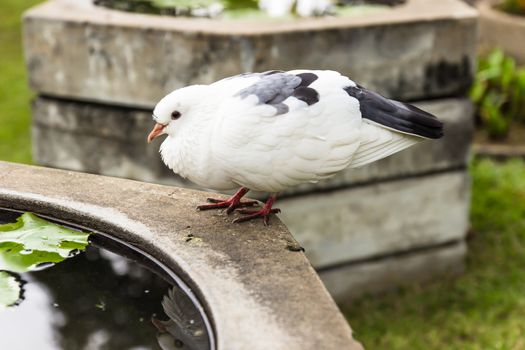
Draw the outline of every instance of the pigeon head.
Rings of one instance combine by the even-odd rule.
[[[164,134],[173,134],[178,126],[190,119],[199,111],[199,106],[202,102],[203,90],[208,86],[202,85],[193,85],[176,90],[167,95],[158,102],[153,112],[153,118],[156,123],[153,129],[148,136],[147,140],[150,142],[157,137]]]

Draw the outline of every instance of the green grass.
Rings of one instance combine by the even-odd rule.
[[[514,160],[499,164],[486,160],[480,160],[472,162],[473,192],[471,217],[473,236],[469,243],[469,250],[466,274],[458,279],[452,279],[421,286],[416,285],[381,297],[367,297],[345,310],[357,338],[369,349],[426,349],[490,350],[495,349],[525,349],[525,163],[521,160]]]
[[[21,27],[20,18],[23,11],[33,5],[39,2],[39,0],[3,0],[0,4],[0,129],[0,160],[27,163],[31,163],[30,118],[30,102],[31,96],[27,83],[21,45]]]

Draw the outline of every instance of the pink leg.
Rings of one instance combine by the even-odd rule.
[[[250,190],[242,186],[233,196],[228,199],[224,200],[211,198],[207,198],[208,202],[215,203],[213,204],[201,205],[196,208],[199,210],[207,210],[214,209],[227,208],[226,212],[229,214],[233,212],[237,208],[257,205],[258,203],[257,201],[253,201],[241,202],[241,198]]]
[[[272,208],[274,202],[275,202],[277,194],[272,194],[268,199],[265,204],[263,208],[259,210],[254,210],[238,209],[237,211],[242,214],[247,214],[246,216],[236,219],[232,222],[237,223],[248,221],[259,218],[263,219],[265,225],[268,225],[269,223],[270,214],[275,213],[273,214],[280,213],[280,209],[276,208]]]

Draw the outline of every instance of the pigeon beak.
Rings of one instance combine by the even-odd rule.
[[[147,138],[148,143],[149,143],[157,137],[162,134],[166,125],[165,125],[158,123],[157,123],[149,134]]]

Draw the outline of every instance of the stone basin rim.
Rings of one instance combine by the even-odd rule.
[[[142,225],[126,225],[122,218],[102,217],[96,206],[89,203],[94,198],[98,198],[96,192],[107,191],[106,197],[100,199],[102,205],[114,201],[116,209],[123,209],[122,213],[132,214],[135,221],[140,221],[142,213],[135,211],[142,208],[126,202],[128,198],[114,198],[115,194],[133,192],[132,195],[143,195],[142,201],[152,206],[151,199],[173,190],[174,202],[182,195],[199,200],[205,199],[206,193],[100,176],[0,162],[0,207],[34,212],[41,215],[49,215],[74,225],[102,232],[130,244],[151,255],[177,274],[193,291],[204,307],[211,322],[217,349],[316,349],[323,343],[326,349],[363,349],[354,339],[349,326],[304,255],[286,250],[286,241],[292,237],[278,220],[272,220],[273,226],[269,232],[273,237],[262,237],[260,225],[234,226],[231,230],[224,224],[224,217],[188,211],[175,203],[176,210],[180,208],[182,225],[189,223],[195,227],[195,236],[201,235],[203,243],[184,243],[185,235],[180,234],[177,227],[170,227],[161,233],[154,231],[159,227]],[[217,254],[222,249],[204,245],[208,239],[218,245],[222,241],[227,241],[225,246],[258,246],[247,255],[244,250],[233,250],[231,255]],[[208,236],[199,225],[202,221],[204,226],[217,229]],[[237,266],[249,265],[248,269],[233,269]],[[245,241],[237,235],[243,232],[247,236]],[[87,197],[84,204],[78,201],[83,196]],[[217,279],[227,287],[216,284]],[[229,276],[225,271],[238,273]],[[175,251],[184,246],[186,251]],[[152,228],[152,232],[140,232]],[[88,188],[92,193],[83,193]],[[239,326],[240,320],[246,323]],[[245,261],[245,257],[254,258]],[[308,302],[311,307],[304,307]]]

